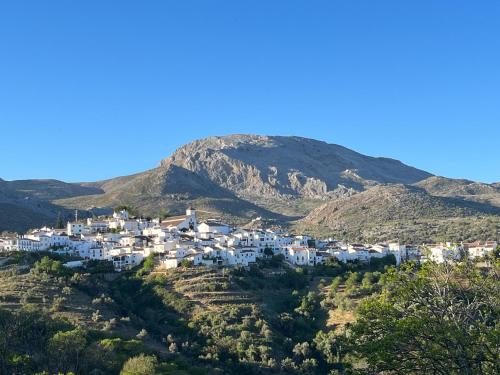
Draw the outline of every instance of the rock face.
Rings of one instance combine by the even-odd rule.
[[[191,171],[240,196],[250,198],[260,197],[285,199],[302,198],[320,198],[331,197],[363,190],[367,187],[382,183],[415,183],[431,176],[431,174],[406,165],[393,159],[369,157],[340,146],[310,139],[297,137],[291,137],[247,135],[234,135],[221,137],[211,137],[190,143],[180,148],[168,158],[160,163],[159,170],[175,165]]]

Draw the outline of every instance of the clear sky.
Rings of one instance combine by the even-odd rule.
[[[151,168],[181,145],[199,137],[237,133],[299,135],[337,143],[369,155],[392,157],[435,174],[491,182],[500,180],[500,0],[336,1],[293,0],[107,1],[38,1],[0,1],[0,178],[55,178],[71,181],[88,181],[128,174]]]

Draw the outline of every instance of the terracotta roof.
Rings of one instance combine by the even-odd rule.
[[[161,224],[165,226],[176,226],[180,224],[185,221],[186,217],[182,218],[167,220],[163,220]]]
[[[162,223],[164,222],[168,222],[178,220],[184,220],[189,216],[185,215],[177,215],[179,216],[174,216],[168,217],[163,220],[162,219]]]

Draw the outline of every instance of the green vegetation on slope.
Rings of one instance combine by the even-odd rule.
[[[289,268],[280,257],[268,257],[249,269],[180,268],[166,271],[152,268],[152,257],[137,269],[119,274],[111,273],[107,262],[92,262],[87,269],[68,270],[61,265],[68,259],[48,254],[14,253],[0,268],[0,342],[0,373],[24,374],[70,372],[81,374],[369,374],[384,372],[390,374],[416,374],[427,371],[436,372],[445,365],[451,374],[472,373],[494,374],[498,371],[493,360],[498,353],[498,268],[485,271],[476,267],[447,268],[432,265],[421,268],[411,265],[398,270],[393,267],[394,257],[380,259],[368,265],[359,263],[340,264],[336,260],[317,268]],[[404,355],[419,357],[419,361],[404,361]],[[456,345],[445,350],[448,340]]]

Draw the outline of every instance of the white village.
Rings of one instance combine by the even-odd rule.
[[[457,261],[465,258],[478,259],[487,257],[494,252],[498,245],[496,241],[465,243],[415,244],[386,243],[362,244],[333,239],[317,239],[304,235],[292,235],[278,227],[267,228],[247,226],[243,227],[233,227],[217,219],[198,220],[196,210],[189,206],[184,215],[168,217],[162,220],[154,219],[132,218],[126,209],[116,210],[111,217],[88,218],[79,221],[76,213],[75,220],[67,223],[67,228],[57,229],[45,227],[30,231],[23,235],[11,235],[0,237],[0,252],[16,251],[39,252],[49,251],[54,253],[74,256],[79,258],[63,265],[70,268],[83,267],[88,260],[112,262],[114,269],[119,272],[139,265],[147,256],[154,256],[158,267],[164,269],[195,266],[218,267],[248,266],[256,262],[258,258],[278,256],[291,267],[320,265],[335,260],[341,262],[370,262],[374,259],[392,256],[396,265],[407,261],[444,263]]]

